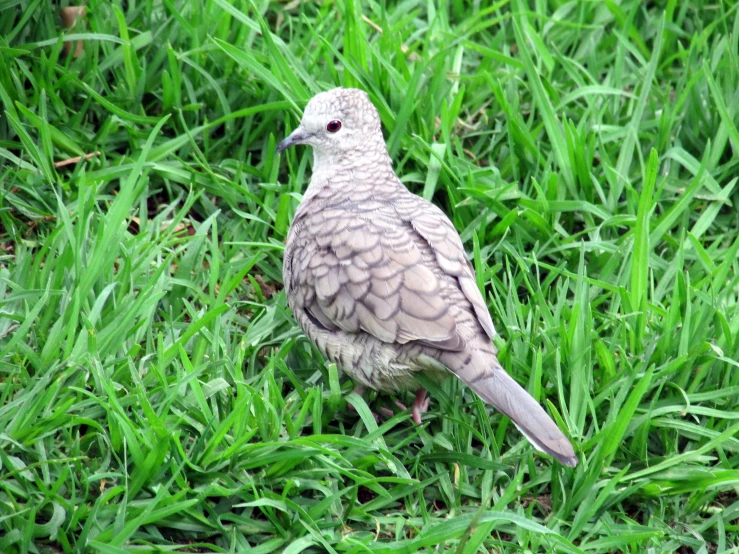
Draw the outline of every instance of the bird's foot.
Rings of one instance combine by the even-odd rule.
[[[394,415],[392,411],[385,408],[381,408],[379,413],[372,412],[372,415],[378,424],[381,422],[382,417],[388,418]],[[352,391],[360,396],[363,395],[365,387],[362,385],[356,385]],[[350,411],[357,412],[356,407],[348,401],[347,406]]]
[[[397,414],[391,409],[385,407],[381,407],[379,411],[381,415],[388,419]],[[397,400],[394,400],[394,403],[400,411],[408,410],[406,406]]]
[[[421,424],[421,415],[427,411],[429,406],[429,400],[425,389],[422,387],[417,390],[414,402],[411,409],[412,418],[416,424]],[[397,414],[389,408],[384,407],[380,407],[378,411],[375,415],[375,419],[379,421],[380,416],[386,419],[390,419]],[[408,408],[398,400],[394,400],[394,403],[400,411],[406,411]],[[361,396],[364,391],[364,386],[358,385],[354,388],[353,392]],[[349,402],[347,407],[352,411],[356,412],[356,408]]]
[[[395,414],[391,409],[384,407],[380,407],[379,411],[379,415],[380,415],[386,419],[388,419],[392,418]]]
[[[419,387],[416,392],[415,399],[411,411],[412,418],[417,425],[422,424],[421,418],[422,414],[428,410],[430,401],[425,388]]]
[[[362,385],[356,385],[354,389],[352,391],[360,396],[362,396],[364,392],[364,386]],[[350,403],[348,403],[348,408],[352,411],[356,412],[356,408]]]

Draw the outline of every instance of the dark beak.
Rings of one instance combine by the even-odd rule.
[[[304,144],[308,140],[309,136],[302,127],[298,127],[287,137],[277,145],[276,149],[276,153],[280,153],[286,149],[292,146],[299,144]]]

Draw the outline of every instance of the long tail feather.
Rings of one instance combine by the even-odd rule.
[[[570,442],[544,410],[524,389],[501,368],[497,367],[480,373],[471,379],[465,378],[465,372],[453,372],[486,402],[510,418],[520,431],[535,448],[554,457],[566,466],[575,467],[579,461]]]

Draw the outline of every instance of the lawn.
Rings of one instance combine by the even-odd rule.
[[[77,26],[63,37],[59,5],[43,0],[0,0],[0,553],[119,552],[566,553],[739,552],[739,3],[717,0],[707,2],[375,1],[180,0],[109,2],[90,0]],[[364,88],[378,107],[394,166],[408,188],[441,206],[461,234],[495,323],[503,366],[541,402],[572,440],[581,463],[573,470],[535,452],[513,425],[453,379],[432,388],[432,407],[419,428],[405,411],[377,422],[371,412],[394,404],[386,395],[352,396],[356,411],[346,409],[353,383],[324,360],[294,324],[281,283],[282,252],[287,229],[310,175],[311,155],[306,147],[275,155],[274,145],[298,123],[302,107],[313,94],[338,85]]]

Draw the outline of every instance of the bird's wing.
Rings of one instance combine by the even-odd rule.
[[[391,208],[378,209],[370,215],[354,213],[338,207],[324,209],[306,216],[291,242],[288,290],[292,299],[292,309],[304,309],[313,322],[327,329],[369,333],[384,342],[401,344],[416,341],[444,350],[459,351],[466,345],[457,329],[457,324],[440,292],[441,286],[437,275],[425,264],[412,226],[400,220]]]
[[[474,348],[471,357],[466,353],[447,353],[443,358],[449,369],[476,392],[482,399],[508,416],[531,443],[538,449],[555,457],[564,464],[573,467],[577,464],[577,458],[569,441],[535,399],[510,376],[505,371],[495,357]],[[445,214],[435,206],[417,196],[395,204],[395,208],[404,220],[409,221],[414,229],[429,245],[434,253],[438,267],[449,276],[456,277],[460,289],[472,307],[479,323],[489,337],[493,338],[495,332],[491,318],[475,280],[474,272],[466,257],[460,237]]]
[[[457,279],[459,287],[472,307],[479,323],[491,340],[496,334],[492,320],[482,295],[476,283],[474,271],[467,257],[461,240],[458,233],[449,219],[439,208],[422,198],[415,195],[410,194],[395,204],[395,209],[403,220],[408,221],[419,236],[428,243],[435,256],[439,269],[448,275]]]

